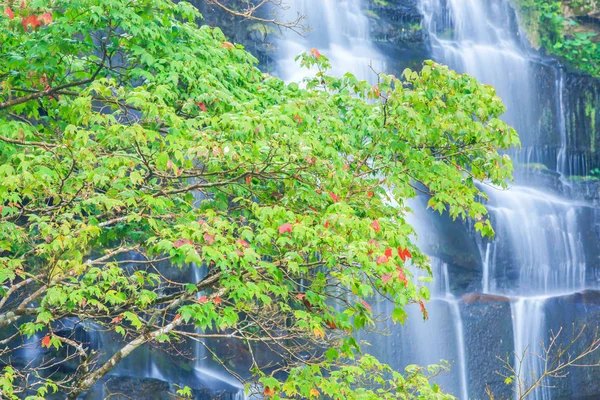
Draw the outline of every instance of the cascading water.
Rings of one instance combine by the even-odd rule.
[[[510,395],[511,389],[495,371],[502,369],[496,357],[504,357],[516,367],[525,353],[520,370],[524,382],[529,383],[542,372],[543,364],[535,355],[540,352],[540,341],[547,339],[551,328],[565,321],[549,317],[548,310],[558,304],[566,310],[564,314],[573,314],[572,295],[592,286],[588,283],[597,274],[585,263],[590,239],[585,239],[581,226],[588,226],[598,212],[589,205],[577,203],[550,192],[547,182],[528,175],[527,186],[515,186],[506,191],[488,188],[490,214],[497,232],[496,240],[468,244],[469,239],[436,225],[431,214],[415,203],[415,216],[411,221],[419,235],[419,245],[431,258],[435,283],[431,286],[432,300],[428,306],[430,321],[422,322],[419,309],[409,307],[406,324],[400,328],[389,321],[378,327],[387,330],[387,336],[363,334],[358,338],[372,344],[370,351],[395,368],[400,369],[411,363],[426,365],[444,359],[452,363],[451,372],[436,378],[444,389],[462,399],[486,398],[485,391],[488,384],[502,396]],[[566,176],[590,170],[585,157],[569,155],[566,74],[556,63],[532,49],[520,29],[517,15],[508,0],[420,0],[424,30],[429,34],[432,58],[458,71],[473,75],[482,82],[494,86],[508,109],[503,118],[517,129],[524,146],[522,151],[510,152],[516,163],[544,163],[551,171]],[[299,53],[315,48],[330,58],[336,76],[349,71],[364,79],[374,79],[370,64],[378,71],[384,70],[384,58],[369,41],[369,27],[359,0],[295,0],[286,14],[288,20],[299,14],[308,16],[307,24],[313,29],[304,37],[288,31],[278,42],[280,59],[275,72],[286,81],[299,81],[308,74],[292,61]],[[462,240],[460,251],[479,257],[478,261],[460,261],[459,266],[447,264],[444,257],[441,241],[446,236],[461,236],[447,241],[454,248]],[[553,399],[552,389],[543,385],[528,397],[537,400]],[[380,301],[374,305],[374,313],[390,315],[390,303]],[[547,137],[554,137],[559,145],[548,146]]]
[[[543,361],[534,355],[541,353],[540,341],[547,337],[549,328],[546,322],[546,302],[556,296],[567,295],[586,288],[586,258],[581,230],[590,207],[527,186],[515,186],[508,190],[485,189],[490,198],[489,208],[497,235],[495,241],[480,245],[483,269],[481,287],[484,293],[510,296],[512,317],[512,338],[513,346],[515,368],[521,365],[519,372],[525,383],[530,383],[543,372]],[[518,27],[518,20],[510,3],[505,0],[421,0],[425,28],[430,34],[433,58],[459,71],[471,74],[484,83],[494,86],[507,107],[504,119],[514,126],[528,147],[525,153],[515,157],[518,161],[543,162],[549,158],[547,151],[536,144],[543,115],[534,104],[545,95],[537,90],[536,71],[540,68],[538,56],[528,48]],[[555,168],[560,174],[571,174],[583,169],[573,166],[567,155],[567,140],[564,99],[564,72],[557,68],[554,88],[555,114],[554,128],[558,131],[561,147],[556,151]],[[535,400],[549,400],[552,395],[546,379],[529,397]],[[537,187],[544,186],[544,182],[534,182]]]
[[[300,54],[313,48],[329,58],[332,65],[332,74],[339,76],[349,71],[362,79],[373,80],[377,77],[373,71],[382,72],[384,67],[383,57],[373,46],[369,38],[369,26],[360,0],[296,0],[288,3],[289,9],[285,10],[284,20],[293,20],[299,15],[307,17],[303,23],[311,29],[301,35],[293,31],[286,31],[283,38],[279,42],[281,58],[276,69],[277,75],[286,81],[300,82],[304,76],[310,75],[293,59]]]

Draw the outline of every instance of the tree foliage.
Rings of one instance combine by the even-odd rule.
[[[266,396],[293,398],[447,398],[428,379],[430,372],[414,366],[399,374],[362,351],[352,334],[373,323],[372,304],[377,294],[396,304],[391,318],[403,323],[406,305],[419,302],[426,317],[427,284],[412,277],[407,263],[429,271],[427,258],[413,245],[414,231],[405,221],[407,202],[421,191],[431,194],[430,208],[476,221],[477,230],[493,234],[475,181],[486,180],[502,187],[513,171],[509,158],[496,152],[518,143],[515,131],[497,118],[505,111],[493,88],[428,61],[420,73],[405,70],[401,78],[379,73],[375,87],[352,76],[329,77],[327,58],[314,50],[301,56],[301,62],[320,71],[302,85],[285,83],[256,69],[254,58],[238,45],[229,43],[218,28],[197,27],[198,12],[187,3],[162,0],[35,0],[7,4],[0,22],[0,348],[0,390],[9,399],[58,391],[73,399],[91,387],[137,347],[159,343],[183,346],[217,337],[239,341],[252,354],[258,348],[270,350],[274,361],[264,366],[256,357],[248,367]],[[68,320],[91,330],[112,330],[120,335],[119,350],[110,354],[90,350],[88,344],[56,326]],[[36,345],[47,349],[41,365],[12,365],[11,357],[27,338],[40,337]],[[77,363],[75,374],[59,374],[62,362]],[[174,269],[190,279],[169,279]]]

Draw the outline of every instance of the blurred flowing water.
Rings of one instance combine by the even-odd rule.
[[[386,335],[361,334],[360,338],[371,344],[370,351],[397,369],[412,363],[426,365],[444,359],[452,363],[451,371],[436,378],[444,389],[462,399],[484,399],[487,385],[500,396],[517,398],[515,387],[504,383],[504,378],[495,373],[503,368],[498,356],[520,370],[524,382],[529,383],[543,372],[543,362],[535,354],[540,354],[542,340],[546,343],[551,329],[557,330],[570,316],[581,312],[575,301],[584,290],[595,287],[597,272],[588,266],[588,255],[597,250],[589,237],[591,223],[599,214],[590,204],[570,199],[554,186],[568,189],[567,176],[588,174],[591,165],[585,154],[569,153],[567,129],[570,123],[566,101],[566,72],[554,61],[532,49],[519,24],[519,19],[509,0],[420,0],[424,29],[427,33],[432,58],[494,87],[506,106],[503,119],[514,127],[520,135],[524,148],[509,151],[516,164],[543,164],[560,179],[546,182],[534,174],[506,191],[485,186],[491,218],[496,231],[496,240],[480,240],[467,223],[451,223],[425,210],[426,199],[417,199],[411,205],[415,212],[411,220],[419,236],[418,243],[431,258],[434,281],[431,285],[432,300],[428,305],[430,320],[423,323],[418,307],[408,306],[409,317],[403,327],[387,321],[378,326]],[[282,59],[277,68],[278,75],[288,81],[298,81],[308,74],[291,61],[299,53],[315,48],[330,58],[336,75],[349,71],[364,79],[374,78],[369,64],[380,70],[385,68],[384,58],[369,39],[367,20],[361,11],[366,5],[357,0],[296,0],[286,15],[307,14],[312,31],[303,38],[289,31],[279,42]],[[529,398],[535,400],[558,398],[550,387],[540,387]],[[393,306],[383,300],[373,306],[376,313],[390,315]],[[549,316],[548,312],[560,304],[562,314]],[[549,136],[556,139],[557,146],[547,146]],[[570,384],[571,394],[578,394],[572,377]]]

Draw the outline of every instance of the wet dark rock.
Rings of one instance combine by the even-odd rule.
[[[468,380],[470,389],[469,396],[474,399],[487,399],[486,390],[488,386],[497,398],[511,398],[512,385],[506,385],[502,377],[496,372],[502,370],[502,363],[499,358],[512,360],[513,348],[512,317],[509,299],[503,296],[497,296],[475,293],[464,296],[461,302],[461,314],[463,321],[466,354],[468,369],[471,373]]]

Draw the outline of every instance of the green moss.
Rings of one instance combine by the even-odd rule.
[[[372,10],[368,10],[368,9],[363,11],[363,14],[370,18],[376,19],[380,19],[379,15],[374,11]]]

